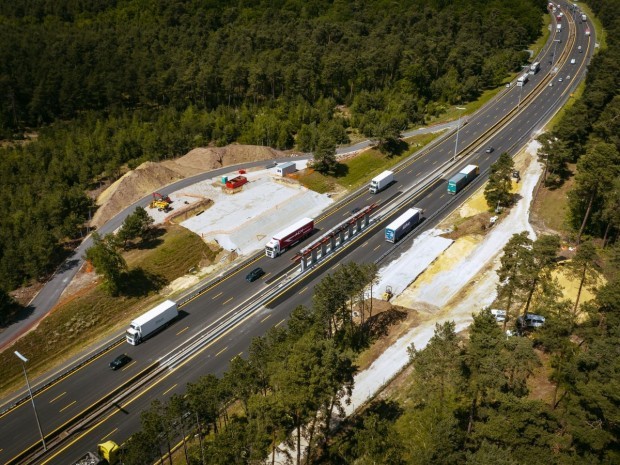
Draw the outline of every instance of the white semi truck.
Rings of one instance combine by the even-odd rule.
[[[390,184],[394,181],[394,173],[391,171],[384,171],[384,172],[372,179],[369,186],[369,193],[375,194],[386,188]]]
[[[170,300],[166,300],[132,321],[126,332],[126,339],[129,344],[133,345],[137,345],[149,336],[162,329],[178,316],[178,308],[176,302]]]

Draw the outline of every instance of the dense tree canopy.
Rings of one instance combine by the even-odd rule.
[[[48,274],[58,265],[71,241],[80,237],[94,206],[84,193],[104,178],[115,180],[124,168],[181,155],[195,146],[239,142],[312,151],[321,148],[319,168],[332,172],[331,147],[348,141],[346,128],[352,126],[387,146],[402,129],[439,112],[444,106],[477,98],[483,89],[497,85],[528,58],[524,48],[539,35],[544,1],[532,0],[507,2],[479,0],[429,1],[415,0],[350,2],[314,0],[269,2],[166,0],[150,2],[130,0],[86,2],[36,0],[0,5],[0,138],[20,138],[36,129],[36,142],[0,149],[0,181],[5,215],[0,216],[0,285],[6,290]],[[349,112],[336,111],[339,105],[349,106]]]

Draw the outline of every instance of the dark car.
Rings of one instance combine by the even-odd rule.
[[[109,366],[112,370],[116,370],[122,367],[131,361],[131,359],[128,355],[124,354],[117,356],[112,362],[110,362]]]
[[[258,279],[265,274],[264,270],[259,267],[254,269],[247,274],[246,279],[248,282],[252,282]]]
[[[361,209],[360,207],[356,207],[351,210],[351,214],[354,214],[360,211]]]
[[[490,146],[486,148],[486,153],[492,153],[494,151],[494,147]]]

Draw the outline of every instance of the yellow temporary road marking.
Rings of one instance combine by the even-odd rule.
[[[306,291],[308,288],[308,286],[306,286],[300,291],[299,291],[298,295],[299,293],[299,295]]]
[[[263,280],[272,273],[270,272],[269,272],[264,275],[263,276]]]
[[[118,431],[118,428],[116,428],[113,430],[105,436],[100,439],[100,441],[104,441],[117,431]]]
[[[62,412],[76,403],[78,401],[74,401],[64,407],[60,410],[58,411],[61,412]]]
[[[341,263],[336,263],[335,265],[331,267],[332,270],[336,269],[340,264]]]
[[[277,323],[274,327],[277,327],[284,322],[285,322],[285,319],[282,319],[281,321]]]
[[[369,241],[367,241],[360,246],[362,247],[366,247],[364,246],[368,245]]]
[[[378,250],[381,246],[381,244],[377,245],[373,250],[374,251]]]
[[[227,346],[221,350],[215,355],[216,357],[223,353],[224,352],[228,349],[228,346]]]
[[[57,400],[66,394],[67,393],[66,391],[56,397],[49,401],[50,404]]]
[[[211,298],[213,299],[213,300],[222,295],[223,294],[223,290],[222,292],[220,292]]]
[[[408,174],[412,173],[412,171],[414,170],[410,169],[412,170],[409,170],[405,173]]]
[[[225,305],[233,300],[234,297],[230,297],[229,299],[224,302],[223,301],[223,305]]]
[[[121,371],[125,371],[126,370],[132,366],[137,363],[135,360],[133,361],[124,367],[123,367]]]
[[[177,336],[183,333],[190,328],[188,327],[190,326],[188,326],[184,328],[175,334],[177,335]]]
[[[175,384],[168,389],[162,393],[162,396],[164,396],[175,388],[176,388],[178,384],[175,383]]]
[[[264,322],[271,317],[271,314],[268,315],[259,322],[262,323]]]

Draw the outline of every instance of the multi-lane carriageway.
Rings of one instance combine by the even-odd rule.
[[[182,307],[182,318],[157,336],[136,347],[121,342],[104,354],[93,359],[76,371],[37,393],[35,399],[43,432],[50,445],[72,419],[79,418],[95,403],[123,385],[133,385],[132,380],[161,360],[165,361],[182,346],[199,339],[220,324],[218,335],[196,347],[182,362],[132,392],[126,392],[106,405],[104,412],[39,457],[23,458],[22,451],[39,448],[40,440],[30,403],[24,402],[0,416],[0,463],[70,463],[103,440],[111,439],[120,443],[139,428],[139,412],[147,407],[154,398],[167,399],[171,394],[184,392],[186,384],[206,373],[220,374],[225,371],[231,358],[244,353],[253,337],[264,334],[267,329],[284,324],[291,309],[300,304],[311,305],[312,288],[324,274],[331,272],[343,261],[372,262],[385,255],[393,245],[384,240],[382,227],[404,208],[414,205],[425,209],[428,220],[421,227],[430,227],[437,221],[435,214],[455,206],[485,179],[482,174],[474,183],[455,198],[446,194],[447,179],[468,163],[478,164],[483,174],[502,152],[514,153],[528,141],[534,132],[544,124],[565,101],[585,72],[586,63],[593,51],[593,38],[584,35],[585,24],[573,20],[572,12],[564,8],[566,20],[561,44],[553,35],[539,58],[541,69],[524,87],[510,86],[460,128],[457,159],[454,163],[455,134],[404,162],[397,168],[395,185],[377,195],[370,195],[364,188],[316,220],[317,229],[327,230],[349,216],[351,209],[378,202],[381,219],[363,231],[355,242],[308,271],[291,286],[278,289],[286,272],[292,269],[293,249],[275,260],[260,256]],[[225,323],[249,304],[269,294],[274,296],[227,328]],[[108,361],[123,352],[129,354],[134,361],[118,372],[109,372]],[[247,283],[244,278],[249,268],[260,266],[268,273],[259,281]],[[389,204],[402,206],[382,216],[381,207]],[[489,154],[484,149],[491,144],[496,150]],[[548,73],[555,67],[559,67],[557,75]],[[409,237],[398,246],[405,247],[410,241]],[[555,48],[554,64],[548,62]],[[577,53],[577,45],[582,45],[583,53]],[[570,64],[570,58],[576,58],[576,64]]]

